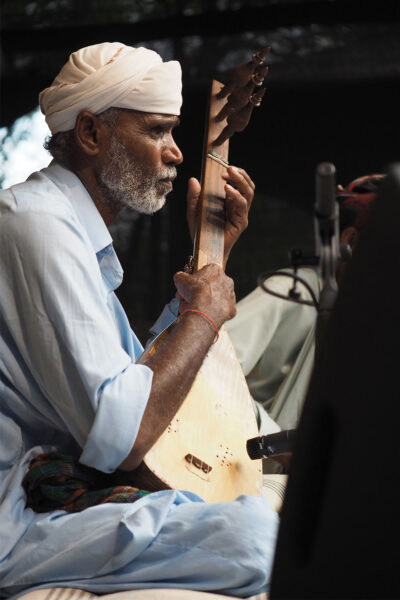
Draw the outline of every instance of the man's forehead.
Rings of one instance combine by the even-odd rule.
[[[163,125],[175,127],[180,124],[180,118],[176,115],[171,114],[153,113],[135,110],[123,109],[122,111],[127,117],[133,121],[142,121],[143,123],[147,123]]]
[[[147,113],[143,112],[144,118],[148,121],[163,123],[168,124],[175,126],[179,125],[180,121],[179,117],[176,115],[169,114],[153,113]]]

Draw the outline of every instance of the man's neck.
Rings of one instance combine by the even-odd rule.
[[[80,180],[91,197],[97,208],[107,227],[116,219],[121,209],[110,205],[99,187],[96,175],[92,168],[88,167],[77,169],[71,169]]]

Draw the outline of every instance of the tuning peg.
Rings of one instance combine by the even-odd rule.
[[[266,90],[266,88],[259,88],[259,89],[255,91],[252,95],[250,99],[250,103],[255,107],[259,107],[261,103],[262,99],[265,94]]]
[[[235,110],[239,110],[248,104],[251,99],[255,84],[251,79],[245,86],[234,90],[228,97],[227,102],[216,117],[216,121],[221,121],[229,114]]]
[[[212,144],[217,146],[220,145],[229,138],[236,132],[244,130],[250,119],[253,108],[260,106],[263,97],[266,91],[266,88],[259,88],[250,98],[246,105],[241,110],[232,112],[227,118],[227,125],[218,137]]]
[[[261,67],[257,67],[255,71],[252,76],[252,80],[255,85],[260,86],[261,86],[264,80],[268,73],[268,66],[266,65]]]
[[[234,132],[238,132],[243,130],[247,125],[249,121],[252,110],[256,106],[258,107],[261,103],[262,98],[265,92],[265,88],[261,88],[251,96],[249,103],[243,108],[239,111],[229,115],[227,121],[229,126],[232,127]]]
[[[271,49],[271,46],[267,46],[252,55],[252,59],[253,63],[260,65],[263,63],[266,57],[269,53]]]
[[[244,86],[249,80],[251,76],[252,72],[247,69],[247,65],[252,65],[252,63],[247,63],[236,67],[235,72],[232,79],[227,82],[217,95],[217,98],[222,99],[229,95],[235,88]]]
[[[231,71],[230,78],[226,85],[221,90],[217,96],[219,98],[223,98],[227,96],[236,88],[245,86],[252,77],[257,66],[261,65],[272,47],[267,46],[252,55],[252,60],[246,63],[244,63],[236,67]]]

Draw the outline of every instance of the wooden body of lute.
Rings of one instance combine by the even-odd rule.
[[[246,448],[247,439],[259,435],[251,397],[239,362],[227,332],[222,327],[218,342],[212,345],[197,375],[189,393],[170,424],[147,454],[144,460],[135,473],[134,483],[150,490],[157,490],[170,488],[193,491],[208,502],[231,501],[241,494],[261,495],[262,481],[261,460],[252,461],[248,456]],[[217,118],[227,101],[219,95],[223,85],[214,80],[211,89],[203,162],[202,187],[199,218],[194,251],[194,271],[209,263],[223,265],[224,251],[224,180],[220,177],[228,162],[228,139],[216,144],[227,123],[226,119]],[[141,360],[154,353],[168,334],[173,325],[161,334],[150,349],[146,351]]]

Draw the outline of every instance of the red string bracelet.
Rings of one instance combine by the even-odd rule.
[[[208,315],[201,311],[200,310],[188,308],[184,310],[181,314],[181,316],[188,312],[192,312],[200,314],[202,316],[208,320],[210,324],[214,327],[217,336],[213,343],[217,342],[219,338],[219,332],[218,328],[214,322]]]

